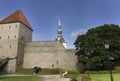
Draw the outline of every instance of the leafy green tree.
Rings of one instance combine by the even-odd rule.
[[[104,25],[89,29],[86,33],[87,34],[79,35],[74,43],[75,46],[77,51],[76,54],[79,62],[85,65],[88,63],[92,66],[94,66],[96,68],[101,69],[105,69],[105,67],[108,63],[108,61],[107,60],[112,58],[112,59],[119,61],[120,61],[120,29],[119,25],[112,24],[108,25],[110,24],[104,24]],[[107,42],[110,46],[109,48],[107,51],[104,46]],[[109,54],[108,56],[108,51],[109,49]]]

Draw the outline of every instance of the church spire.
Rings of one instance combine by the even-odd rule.
[[[64,47],[67,48],[66,45],[66,43],[62,35],[62,26],[60,21],[60,17],[58,17],[58,32],[57,41],[63,44]]]
[[[60,17],[59,16],[58,23],[58,30],[57,34],[58,32],[57,41],[64,43],[62,42],[66,42],[65,41],[62,35],[62,26],[60,21]]]
[[[62,32],[60,19],[59,17],[58,24],[58,38],[61,38],[62,36]]]

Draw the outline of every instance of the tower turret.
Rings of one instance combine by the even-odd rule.
[[[58,32],[57,40],[58,42],[63,43],[63,45],[66,49],[66,43],[62,35],[62,26],[60,20],[60,19],[59,17],[58,24],[58,30],[57,34]]]

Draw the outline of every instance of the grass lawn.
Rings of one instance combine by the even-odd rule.
[[[0,81],[41,81],[40,78],[41,77],[33,76],[0,76]]]
[[[108,74],[90,74],[91,81],[112,81],[110,79],[110,75]],[[114,81],[120,81],[120,74],[113,74],[113,77]],[[81,81],[83,75],[84,76],[88,76],[86,75],[80,74],[77,76],[77,80],[80,81]]]

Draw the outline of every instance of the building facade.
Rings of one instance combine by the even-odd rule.
[[[0,58],[13,58],[11,59],[10,59],[5,67],[4,71],[10,73],[14,73],[17,69],[22,68],[32,68],[36,66],[38,66],[42,68],[53,68],[53,64],[54,66],[54,68],[71,69],[76,69],[76,64],[77,60],[75,54],[75,50],[73,49],[66,49],[66,43],[62,35],[62,32],[60,20],[59,18],[58,29],[58,35],[56,39],[52,41],[32,41],[32,34],[33,30],[31,26],[25,17],[22,11],[21,10],[17,10],[17,11],[13,13],[7,17],[0,21]]]

